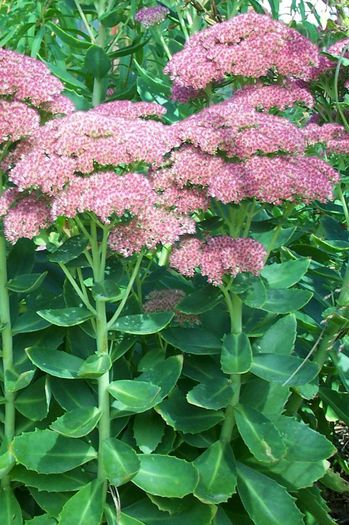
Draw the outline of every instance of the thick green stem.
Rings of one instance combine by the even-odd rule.
[[[15,407],[14,403],[15,397],[14,393],[8,391],[7,382],[7,371],[13,369],[13,346],[11,322],[9,296],[7,286],[7,271],[6,248],[6,241],[2,234],[0,234],[0,324],[4,326],[1,333],[2,343],[3,370],[4,378],[5,415],[4,418],[4,436],[5,444],[8,445],[13,439],[15,432]],[[2,481],[2,486],[5,488],[9,486],[9,480],[6,475]]]
[[[93,107],[97,106],[103,101],[104,97],[104,87],[103,78],[96,77],[94,80],[93,90],[92,97],[92,103]],[[105,46],[106,40],[106,31],[103,25],[99,22],[98,34],[95,43],[102,48],[106,47]],[[98,4],[98,14],[99,16],[103,14],[105,10],[105,1],[101,0]]]
[[[235,425],[234,408],[239,402],[241,385],[241,374],[233,374],[230,379],[234,390],[234,395],[230,405],[226,408],[224,421],[221,432],[220,439],[223,444],[230,443],[233,430]],[[242,301],[236,294],[232,293],[224,287],[221,287],[227,306],[229,312],[231,325],[231,334],[240,334],[242,331]]]
[[[348,260],[346,270],[343,282],[342,287],[337,303],[340,306],[348,306],[349,304],[349,258]]]
[[[98,407],[101,413],[98,430],[99,430],[98,478],[106,482],[103,470],[101,459],[101,451],[104,440],[110,437],[110,408],[108,387],[110,382],[109,371],[108,371],[98,378]],[[96,224],[93,222],[91,225],[91,242],[93,265],[93,274],[95,283],[99,283],[104,279],[105,269],[105,262],[106,258],[105,254],[107,250],[107,237],[103,235],[103,239],[100,249],[98,245]],[[108,354],[108,332],[106,310],[106,305],[105,301],[96,300],[95,306],[96,308],[96,345],[98,354]],[[105,499],[106,495],[107,486],[105,483]]]

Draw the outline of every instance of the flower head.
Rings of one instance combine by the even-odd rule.
[[[228,236],[219,236],[215,237],[209,237],[205,242],[195,238],[184,239],[179,246],[173,250],[170,260],[170,265],[176,269],[182,274],[190,277],[194,275],[195,269],[200,268],[202,275],[207,277],[208,281],[217,286],[223,284],[223,275],[232,275],[234,278],[238,273],[245,272],[250,272],[257,275],[263,268],[266,256],[266,252],[263,245],[253,239],[247,238],[239,238],[235,239]]]
[[[8,211],[4,219],[4,231],[6,239],[13,244],[20,238],[27,238],[31,239],[40,233],[40,230],[46,227],[50,224],[50,214],[48,206],[46,202],[38,198],[33,194],[20,198]]]
[[[135,20],[145,27],[150,27],[157,24],[161,23],[166,18],[170,11],[166,7],[161,5],[159,5],[152,7],[145,7],[141,9],[137,12],[135,16]]]

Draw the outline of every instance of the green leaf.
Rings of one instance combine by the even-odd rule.
[[[16,392],[28,386],[31,382],[35,374],[35,370],[28,370],[24,372],[19,373],[14,370],[8,369],[5,374],[7,383],[7,388],[9,392]]]
[[[119,486],[124,484],[131,480],[135,476],[139,469],[140,465],[140,461],[136,453],[132,447],[120,440],[114,438],[110,438],[103,441],[100,456],[104,473],[110,483],[115,486]]]
[[[47,349],[39,347],[32,347],[25,350],[31,362],[41,370],[53,376],[62,378],[71,379],[77,378],[80,370],[84,362],[83,360],[73,355],[66,352]]]
[[[213,333],[203,328],[194,327],[190,328],[178,327],[166,329],[160,336],[169,344],[179,349],[183,352],[193,354],[205,355],[220,354],[221,342],[219,338]]]
[[[101,376],[110,369],[112,364],[111,359],[109,355],[105,353],[101,354],[95,354],[89,357],[84,361],[79,370],[78,376],[82,378],[97,378]]]
[[[176,307],[176,309],[184,313],[190,314],[194,314],[198,315],[212,309],[214,307],[219,303],[222,297],[220,290],[216,287],[210,286],[205,286],[185,296]]]
[[[60,66],[47,61],[45,61],[41,56],[41,61],[46,64],[46,65],[53,74],[55,76],[59,78],[64,84],[68,84],[76,88],[77,88],[85,93],[87,92],[86,85],[82,82],[78,80],[75,76],[70,73],[64,68]]]
[[[180,376],[183,364],[183,356],[175,355],[159,363],[152,368],[142,373],[137,379],[138,380],[152,383],[160,387],[160,392],[158,398],[158,402],[166,397],[174,388]]]
[[[66,240],[56,251],[52,253],[47,257],[50,262],[65,264],[77,258],[84,251],[88,244],[88,241],[84,235],[77,235]]]
[[[216,512],[217,508],[213,505],[202,504],[202,503],[193,498],[187,497],[188,501],[183,500],[179,501],[177,499],[179,505],[181,506],[178,513],[171,515],[167,512],[162,512],[147,499],[138,500],[137,502],[132,505],[125,508],[124,511],[127,514],[140,520],[146,525],[212,525],[212,521]]]
[[[258,468],[274,479],[290,491],[296,491],[310,486],[323,477],[329,466],[329,462],[325,460],[316,462],[296,461],[288,459],[287,455],[278,462],[274,464],[266,464],[262,466],[259,462]]]
[[[13,335],[17,335],[17,334],[34,332],[42,330],[50,326],[50,322],[46,321],[47,320],[41,318],[34,312],[28,312],[18,317],[13,326],[12,331]]]
[[[53,309],[41,310],[37,312],[37,314],[51,324],[58,326],[66,327],[78,325],[93,317],[93,313],[86,309],[81,307],[69,307],[67,308]]]
[[[170,322],[174,316],[174,313],[168,312],[155,312],[157,313],[145,314],[137,314],[121,317],[108,329],[138,335],[145,335],[159,332],[165,328]]]
[[[134,484],[143,490],[151,494],[165,497],[182,498],[186,495],[193,492],[198,482],[198,473],[192,464],[182,459],[171,456],[152,454],[138,455],[140,462],[140,468],[137,474],[132,480]]]
[[[322,401],[329,405],[332,409],[342,421],[349,425],[349,393],[345,392],[337,392],[321,386],[319,393],[320,397]]]
[[[91,388],[82,380],[77,380],[73,381],[59,378],[49,377],[49,384],[54,397],[62,408],[67,411],[73,410],[77,408],[90,407],[95,407],[97,404],[97,397]]]
[[[142,522],[122,512],[121,512],[120,516],[120,520],[119,525],[144,525],[144,522]]]
[[[29,491],[32,497],[39,507],[49,514],[51,516],[57,518],[63,507],[65,503],[70,499],[71,493],[53,493],[41,491],[41,493],[34,488],[29,488]]]
[[[268,312],[280,314],[286,314],[300,309],[308,303],[314,294],[308,290],[298,289],[267,289],[267,299],[261,308]]]
[[[48,391],[45,377],[38,378],[38,380],[31,384],[24,390],[17,395],[15,401],[15,409],[27,418],[33,421],[39,421],[45,418],[47,415],[49,407],[49,393]]]
[[[250,370],[252,361],[252,352],[249,338],[243,333],[239,334],[224,334],[221,358],[221,366],[224,373],[231,374],[241,374]]]
[[[163,438],[165,430],[165,426],[163,421],[154,411],[138,414],[135,416],[133,424],[133,432],[137,445],[142,452],[146,454],[152,453],[157,447]]]
[[[349,391],[349,357],[343,352],[339,352],[335,350],[330,352],[330,356],[337,370],[343,385],[348,393]]]
[[[180,390],[176,389],[169,397],[169,398],[156,407],[156,411],[158,412],[168,425],[179,431],[186,433],[195,434],[209,429],[221,422],[224,418],[223,412],[219,411],[212,412],[189,404]]]
[[[265,333],[259,342],[256,346],[259,352],[266,353],[284,355],[289,355],[293,351],[297,333],[297,323],[294,314],[289,314],[276,321]]]
[[[12,454],[8,451],[6,451],[6,452],[0,455],[0,480],[8,474],[14,465],[15,464],[15,460]]]
[[[267,381],[283,384],[285,383],[289,386],[303,385],[309,382],[315,378],[319,372],[319,368],[316,364],[308,362],[304,362],[304,360],[298,357],[292,356],[277,355],[266,353],[264,354],[258,354],[253,357],[251,372],[257,376]]]
[[[324,476],[320,480],[321,484],[333,491],[339,493],[343,494],[345,493],[349,494],[349,482],[343,478],[342,478],[340,474],[329,468]]]
[[[293,525],[304,525],[301,513],[295,504],[294,499],[287,492],[284,488],[275,481],[264,475],[240,463],[237,464],[238,482],[238,493],[247,512],[255,525]]]
[[[47,514],[43,515],[37,516],[36,517],[30,520],[25,520],[25,525],[56,525],[56,520]]]
[[[35,430],[37,431],[24,433],[20,436],[16,436],[13,442],[13,452],[18,462],[28,468],[42,474],[53,474],[66,472],[76,467],[96,458],[96,451],[89,445],[83,441],[76,439],[67,438],[53,431],[47,430]]]
[[[113,302],[119,300],[122,296],[124,291],[119,288],[114,281],[110,280],[105,280],[99,283],[95,283],[92,289],[92,294],[95,300],[109,302]]]
[[[225,445],[218,441],[213,444],[193,462],[199,473],[199,482],[194,492],[195,496],[204,503],[208,503],[217,504],[225,502],[236,492],[237,477],[235,459],[230,445]]]
[[[34,487],[40,491],[57,492],[69,492],[78,490],[89,482],[90,478],[83,469],[79,468],[70,471],[66,473],[49,475],[43,474],[39,474],[33,471],[29,471],[24,467],[18,464],[11,472],[11,479],[19,482],[28,487]]]
[[[92,45],[88,50],[85,57],[84,66],[86,71],[91,74],[96,78],[103,78],[108,72],[112,64],[110,59],[107,54],[103,48],[96,45]]]
[[[99,525],[102,519],[104,503],[104,482],[99,480],[94,480],[83,487],[73,496],[66,502],[59,517],[59,525]]]
[[[149,39],[146,40],[140,43],[137,39],[132,45],[124,47],[110,53],[108,53],[109,58],[113,59],[132,54],[136,53],[136,52],[144,47],[149,41]]]
[[[48,273],[47,271],[41,274],[37,273],[29,274],[25,274],[17,276],[9,280],[7,284],[7,288],[11,291],[18,293],[30,293],[40,287],[44,281]]]
[[[281,434],[287,448],[287,458],[291,461],[297,461],[316,462],[328,458],[334,454],[336,450],[332,443],[321,434],[317,432],[301,421],[298,421],[294,418],[281,416],[273,422]]]
[[[313,487],[300,490],[297,495],[298,502],[302,510],[310,513],[313,518],[321,525],[336,525],[336,522],[330,517],[329,512],[330,510],[325,501],[321,496],[320,490],[316,487]]]
[[[265,462],[276,462],[285,454],[286,449],[281,436],[274,424],[261,413],[254,409],[245,405],[240,404],[234,408],[235,419],[240,435],[252,454],[260,461]]]
[[[0,488],[0,521],[1,525],[22,525],[23,522],[21,509],[17,500],[13,493],[11,488]]]
[[[157,402],[158,396],[160,392],[160,387],[149,382],[132,380],[121,380],[110,383],[108,390],[110,393],[117,401],[112,406],[120,410],[135,412],[143,412],[154,406]]]
[[[234,390],[230,381],[225,378],[218,378],[213,382],[201,383],[188,392],[186,397],[188,402],[193,405],[207,409],[214,410],[224,408],[231,403],[234,394]]]
[[[89,434],[96,426],[101,416],[101,411],[94,407],[88,407],[84,408],[78,408],[66,413],[62,416],[56,419],[50,426],[51,429],[67,437],[78,438]]]
[[[268,282],[269,287],[275,289],[288,288],[300,281],[307,271],[310,264],[310,259],[299,259],[295,260],[291,260],[280,264],[276,263],[271,264],[264,267],[260,275],[265,278]]]
[[[81,39],[76,38],[72,36],[73,30],[69,28],[69,33],[68,33],[62,29],[57,25],[50,21],[45,24],[49,26],[52,31],[58,35],[63,42],[67,44],[70,48],[75,50],[80,48],[85,49],[89,48],[91,44],[89,41]]]
[[[285,404],[290,394],[290,390],[287,386],[283,386],[279,384],[267,382],[257,377],[251,377],[242,390],[240,397],[240,402],[256,409],[269,418],[280,415],[284,410]],[[257,391],[259,395],[255,395]]]

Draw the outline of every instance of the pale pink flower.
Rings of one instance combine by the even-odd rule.
[[[126,100],[119,100],[117,101],[107,102],[95,107],[92,112],[107,116],[134,120],[140,118],[152,116],[162,117],[166,112],[166,108],[159,104],[147,102],[133,102]]]
[[[202,275],[207,277],[208,281],[216,286],[223,284],[223,275],[230,275],[234,277],[239,273],[244,272],[248,272],[258,275],[262,269],[264,265],[266,257],[266,251],[262,244],[250,238],[239,238],[235,239],[228,236],[218,236],[216,237],[210,237],[204,241],[194,238],[189,238],[182,241],[178,247],[173,250],[170,259],[170,265],[183,274],[190,277],[194,275],[195,271],[200,268]]]
[[[30,136],[33,131],[39,127],[40,123],[40,118],[38,112],[21,102],[16,101],[0,100],[0,143],[7,142],[14,142],[26,137]]]
[[[25,196],[11,207],[4,218],[4,230],[5,236],[10,243],[15,244],[19,238],[27,238],[31,239],[40,233],[41,229],[46,228],[50,223],[50,214],[48,206],[46,202],[32,194],[33,195]]]
[[[297,103],[301,103],[309,107],[313,107],[314,100],[309,90],[305,87],[301,81],[289,81],[283,85],[274,84],[272,85],[264,85],[260,83],[252,86],[247,86],[236,91],[231,99],[227,99],[227,103],[231,101],[245,109],[249,107],[261,111],[267,111],[273,108],[276,108],[282,111],[293,106]]]
[[[153,7],[145,7],[141,9],[137,12],[135,16],[135,20],[145,27],[147,28],[160,23],[166,18],[170,11],[166,7],[161,5],[158,5]]]

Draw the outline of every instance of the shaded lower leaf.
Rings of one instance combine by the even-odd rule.
[[[195,496],[203,502],[215,504],[226,502],[232,494],[236,492],[236,483],[237,483],[235,459],[231,448],[229,444],[225,445],[218,441],[213,444],[193,462],[199,473],[199,482],[194,492]]]
[[[18,293],[29,293],[40,287],[46,277],[48,272],[47,271],[41,274],[35,273],[18,275],[12,279],[9,280],[7,284],[7,288],[12,291]]]
[[[245,405],[240,404],[234,408],[235,418],[239,432],[243,440],[251,452],[259,461],[268,462],[276,462],[285,454],[286,449],[281,436],[277,429],[271,421],[261,413],[254,409]]]
[[[308,303],[314,294],[307,290],[291,288],[293,289],[267,289],[267,301],[263,304],[262,309],[269,312],[280,314],[290,313],[300,309]]]
[[[241,374],[250,370],[252,361],[252,351],[249,339],[244,332],[240,334],[226,334],[223,338],[223,343],[221,357],[221,365],[223,373],[232,374]]]
[[[33,421],[39,421],[45,418],[48,412],[50,398],[47,388],[46,377],[41,377],[18,394],[15,400],[15,404],[16,410],[29,419]]]
[[[220,353],[221,343],[220,339],[213,333],[203,328],[191,327],[178,327],[174,328],[168,328],[161,334],[162,338],[169,344],[179,349],[183,352],[192,354],[207,355],[218,354]]]
[[[0,521],[1,525],[22,525],[23,522],[21,509],[17,500],[11,488],[0,488]]]
[[[25,350],[29,358],[35,366],[53,376],[68,379],[73,379],[78,377],[80,369],[84,362],[83,360],[76,356],[63,351],[58,351],[40,347],[31,347]]]
[[[265,353],[286,355],[290,355],[294,347],[297,331],[297,323],[294,314],[289,314],[276,321],[265,333],[256,346],[259,352]]]
[[[201,383],[188,392],[186,398],[189,403],[206,409],[215,410],[225,408],[232,400],[234,394],[234,390],[230,380],[226,379],[227,378],[221,379],[217,378],[214,382]]]
[[[294,500],[285,488],[272,479],[265,475],[240,463],[237,464],[238,482],[238,493],[247,512],[255,525],[292,525],[304,525],[301,513],[297,507]]]
[[[152,383],[160,387],[160,392],[157,398],[157,402],[159,402],[167,396],[174,388],[180,376],[183,364],[183,356],[176,355],[160,362],[150,369],[142,373],[137,379],[138,380]]]
[[[53,309],[39,310],[37,314],[51,324],[58,326],[65,327],[73,326],[78,325],[93,317],[93,313],[85,308],[78,306],[80,307],[69,307],[65,308]]]
[[[146,454],[154,451],[161,441],[165,431],[165,426],[163,420],[153,411],[138,414],[134,417],[133,428],[133,434],[136,441],[137,445],[142,452]]]
[[[112,485],[119,486],[124,484],[133,478],[138,471],[140,466],[140,462],[134,449],[129,445],[120,440],[114,438],[110,438],[103,441],[102,448],[100,454],[100,458],[106,478]]]
[[[144,335],[156,333],[164,329],[170,322],[174,316],[174,313],[168,312],[154,312],[156,313],[144,314],[137,314],[120,317],[109,329],[131,334]]]
[[[69,492],[78,490],[90,481],[90,476],[80,468],[75,469],[65,473],[49,475],[45,474],[39,474],[34,471],[30,471],[18,464],[11,472],[11,479],[22,483],[28,487],[34,487],[40,491],[55,492]]]
[[[36,516],[36,517],[30,520],[26,520],[25,523],[25,525],[56,525],[56,523],[57,523],[55,519],[46,514],[44,515]]]
[[[160,392],[160,387],[149,382],[133,380],[121,380],[110,383],[108,390],[110,393],[117,401],[113,403],[113,407],[117,408],[118,410],[122,410],[134,412],[143,412],[154,406],[157,401],[157,397]]]
[[[27,432],[15,438],[13,442],[13,452],[18,462],[31,470],[44,474],[53,474],[66,472],[76,467],[94,459],[96,455],[95,449],[83,441],[76,439],[67,438],[53,431],[47,430],[37,430],[33,432]]]
[[[66,413],[54,421],[50,426],[51,429],[67,437],[78,438],[89,434],[96,426],[101,416],[101,412],[95,407],[85,407],[83,408],[78,408]]]
[[[183,393],[178,389],[173,392],[169,398],[156,407],[156,411],[161,415],[165,422],[176,430],[186,433],[196,434],[209,429],[224,420],[224,415],[222,411],[217,411],[213,412],[188,404]]]
[[[193,492],[198,482],[198,472],[192,464],[182,459],[171,456],[152,454],[138,455],[140,462],[140,469],[132,481],[137,486],[143,490],[152,494],[165,497],[181,498]]]
[[[58,525],[99,525],[102,519],[104,503],[104,483],[99,480],[94,480],[86,485],[82,488],[66,502],[60,514],[59,518]]]
[[[300,508],[304,511],[309,512],[319,525],[336,525],[336,522],[331,518],[329,514],[330,510],[325,501],[322,497],[320,490],[316,487],[310,487],[312,488],[303,489],[298,492],[297,497]]]
[[[319,391],[320,398],[331,407],[334,412],[338,415],[338,417],[348,425],[349,425],[349,393],[345,392],[337,392],[325,387],[321,387]]]
[[[278,355],[266,353],[262,354],[258,354],[253,357],[251,372],[257,376],[267,381],[283,384],[286,383],[287,386],[294,386],[306,384],[316,377],[319,371],[318,365],[310,362],[306,362],[300,358],[293,356]]]

